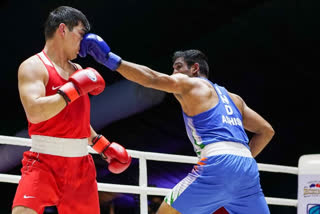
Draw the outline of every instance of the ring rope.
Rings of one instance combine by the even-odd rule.
[[[185,156],[181,155],[167,154],[151,152],[144,152],[133,150],[127,149],[128,153],[134,158],[139,158],[139,186],[131,185],[110,184],[104,183],[98,183],[98,190],[106,192],[126,193],[133,194],[140,194],[140,207],[141,213],[147,213],[147,195],[153,195],[164,196],[168,194],[171,189],[166,188],[150,187],[147,186],[147,169],[146,164],[147,160],[170,162],[186,163],[191,164],[196,164],[199,158],[192,156]],[[294,167],[278,165],[258,163],[258,167],[260,171],[272,172],[277,173],[284,173],[298,175],[298,167]],[[31,147],[31,139],[18,137],[6,136],[0,135],[0,144],[4,144]],[[278,198],[270,197],[266,197],[267,203],[271,205],[288,206],[292,206],[297,207],[299,201],[295,199]],[[0,182],[13,183],[18,183],[21,177],[17,175],[0,174]],[[89,153],[96,154],[98,153],[89,146],[88,147]]]
[[[171,154],[167,154],[151,152],[144,152],[133,150],[131,150],[127,149],[127,150],[133,158],[144,158],[148,160],[168,162],[187,163],[192,164],[196,164],[198,160],[198,158],[194,156],[175,155]],[[258,163],[259,170],[262,171],[279,173],[298,174],[298,167],[283,166],[281,165],[266,164]],[[27,138],[16,137],[6,136],[0,135],[0,144],[5,144],[31,147],[31,139]],[[89,152],[93,154],[97,154],[97,152],[90,147],[89,145],[88,148]]]

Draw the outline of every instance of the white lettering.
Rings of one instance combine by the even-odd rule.
[[[226,112],[228,115],[232,115],[233,113],[233,111],[230,105],[225,105]]]
[[[228,99],[225,95],[221,95],[220,97],[223,103],[229,104],[229,100]]]
[[[214,88],[218,91],[219,95],[222,95],[222,93],[218,87],[216,87]]]
[[[224,115],[222,115],[222,123],[227,123],[226,119]]]
[[[241,120],[239,118],[231,117],[226,116],[222,115],[222,123],[226,123],[230,125],[237,126],[235,125],[239,126],[243,126]]]
[[[237,122],[237,123],[239,126],[243,126],[242,123],[242,121],[238,118],[236,118]]]
[[[231,117],[232,123],[232,125],[237,125],[236,120],[237,119],[233,117],[232,119]]]

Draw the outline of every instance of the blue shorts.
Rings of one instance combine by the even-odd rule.
[[[174,208],[183,214],[211,214],[222,206],[231,214],[246,214],[251,213],[270,214],[270,212],[260,185],[260,178],[257,164],[254,158],[250,157],[245,157],[228,154],[222,155],[213,156],[201,159],[194,167],[191,173],[178,183],[165,198],[165,201]]]

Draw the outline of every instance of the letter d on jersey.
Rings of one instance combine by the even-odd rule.
[[[225,105],[226,112],[228,115],[232,115],[233,113],[233,111],[230,105]]]

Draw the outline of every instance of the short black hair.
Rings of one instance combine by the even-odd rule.
[[[50,13],[45,23],[44,31],[45,37],[46,40],[52,38],[54,34],[54,33],[61,23],[67,24],[66,25],[70,31],[81,22],[84,26],[86,33],[90,31],[90,24],[86,17],[80,10],[67,6],[59,6],[59,7],[55,9],[51,12]]]
[[[209,76],[209,69],[208,60],[205,54],[200,51],[200,50],[191,49],[189,50],[181,51],[177,51],[174,53],[172,59],[174,63],[178,57],[179,58],[182,57],[187,64],[187,65],[189,68],[196,63],[200,64],[199,65],[200,73],[208,78]]]

